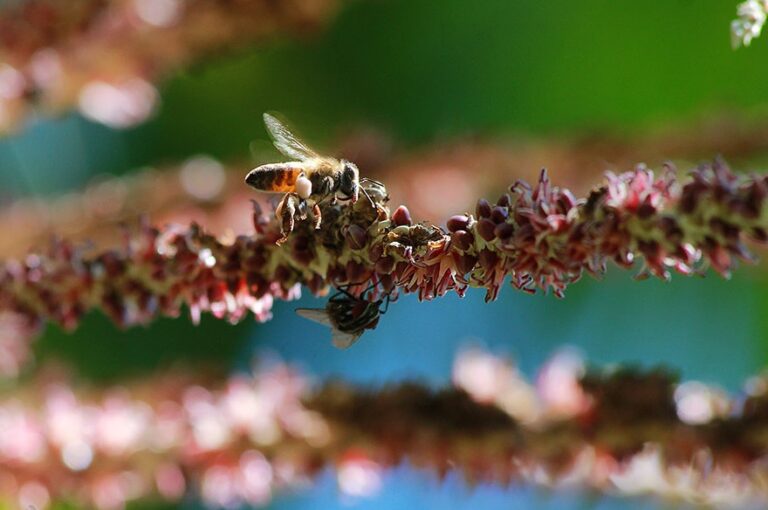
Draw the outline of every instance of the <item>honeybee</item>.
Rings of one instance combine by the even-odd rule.
[[[341,289],[332,296],[324,309],[299,308],[296,311],[300,316],[327,326],[331,327],[332,344],[337,348],[346,349],[355,343],[366,330],[374,329],[377,325],[381,315],[386,313],[390,299],[389,295],[375,301],[371,301],[354,296],[345,290]]]
[[[356,202],[361,191],[359,171],[355,163],[319,155],[300,140],[282,123],[272,115],[264,113],[264,122],[276,148],[284,155],[293,159],[289,162],[264,164],[250,171],[246,177],[245,183],[260,191],[286,193],[276,208],[276,215],[281,221],[281,230],[283,237],[277,243],[284,242],[294,227],[295,219],[306,220],[309,210],[308,201],[312,202],[315,229],[320,227],[321,217],[319,204],[326,199]]]

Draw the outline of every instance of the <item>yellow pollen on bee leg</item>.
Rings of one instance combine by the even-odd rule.
[[[295,185],[295,189],[299,197],[306,200],[311,195],[312,191],[312,183],[307,177],[302,176],[297,179]]]

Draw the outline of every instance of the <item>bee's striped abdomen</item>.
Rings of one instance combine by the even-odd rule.
[[[264,191],[275,192],[290,192],[295,191],[295,185],[298,178],[304,169],[295,163],[279,163],[263,165],[251,171],[246,178],[246,183],[254,188]]]

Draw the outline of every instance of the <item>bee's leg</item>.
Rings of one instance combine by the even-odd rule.
[[[337,204],[337,198],[335,192],[330,192],[327,194],[323,195],[321,199],[316,202],[319,204],[328,201],[329,205],[334,206]]]
[[[294,193],[287,193],[279,203],[275,211],[276,216],[280,223],[282,237],[275,242],[279,245],[283,244],[287,239],[289,235],[293,230],[295,225],[295,217],[297,213],[297,205],[301,204],[299,197]]]
[[[318,203],[315,203],[313,207],[313,225],[315,230],[321,229],[320,228],[322,220],[322,216],[320,207]]]
[[[297,203],[297,212],[295,215],[298,219],[302,221],[306,220],[308,216],[308,212],[307,201],[298,197],[293,198]]]
[[[329,195],[333,193],[337,190],[337,185],[332,177],[327,177],[327,176],[322,179],[320,187],[318,191],[320,195]]]
[[[336,204],[335,196],[337,185],[332,177],[325,177],[320,180],[318,187],[315,191],[315,195],[322,197],[318,202],[322,202],[330,197],[332,206]]]

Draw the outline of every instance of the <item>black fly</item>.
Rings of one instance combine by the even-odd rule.
[[[327,305],[324,309],[299,308],[295,311],[302,317],[331,327],[332,342],[335,347],[345,349],[354,344],[366,330],[372,330],[377,326],[380,316],[386,313],[390,300],[389,294],[378,300],[369,300],[364,297],[373,289],[373,286],[356,297],[345,288],[339,288],[335,294],[329,298]]]

